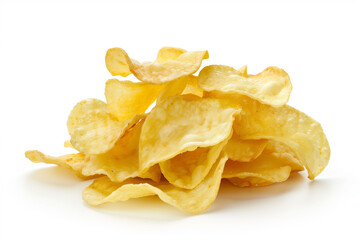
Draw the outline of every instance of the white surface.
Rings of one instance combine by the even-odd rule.
[[[169,3],[139,1],[125,2],[109,1],[100,3],[75,1],[60,2],[38,1],[31,3],[12,1],[1,1],[0,57],[1,139],[1,186],[0,239],[71,239],[75,237],[85,239],[130,239],[142,235],[157,238],[173,234],[173,238],[196,237],[200,239],[227,235],[240,239],[306,239],[338,237],[342,239],[359,238],[358,225],[360,195],[359,190],[360,161],[359,156],[359,106],[360,100],[359,51],[359,1],[289,3],[285,1],[270,3],[256,1],[241,2],[223,1],[180,1]],[[210,50],[210,59],[203,64],[225,64],[237,67],[248,64],[249,73],[256,73],[271,65],[282,67],[289,73],[293,84],[293,90],[289,103],[321,122],[332,148],[332,155],[328,168],[313,182],[307,180],[305,174],[295,176],[285,183],[254,189],[239,189],[224,183],[215,202],[206,213],[195,216],[184,214],[154,198],[136,200],[90,208],[81,200],[81,191],[91,182],[81,182],[66,170],[46,165],[32,163],[23,157],[25,150],[38,149],[48,154],[59,155],[71,151],[63,148],[63,141],[68,139],[66,124],[67,116],[74,105],[80,100],[91,97],[103,99],[104,83],[110,76],[104,65],[104,56],[107,49],[116,46],[124,48],[135,58],[143,61],[154,59],[159,48],[163,46],[174,46],[192,50]]]

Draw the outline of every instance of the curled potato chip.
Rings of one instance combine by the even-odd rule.
[[[162,85],[156,85],[147,83],[126,81],[120,81],[116,79],[111,79],[106,82],[105,93],[106,98],[107,102],[107,106],[110,113],[116,117],[118,121],[123,121],[132,117],[137,114],[143,114],[148,108],[156,99],[162,90],[166,86]]]
[[[139,176],[144,178],[149,177],[155,181],[159,181],[161,176],[160,170],[157,164],[147,171],[140,175],[139,168],[139,140],[142,127],[144,121],[143,119],[133,127],[127,130],[125,134],[120,138],[110,150],[105,153],[96,155],[90,155],[90,159],[87,163],[82,170],[83,175],[89,175],[100,174],[107,175],[111,181],[120,182],[124,181],[125,179]]]
[[[253,186],[262,186],[287,180],[290,175],[291,171],[301,171],[304,169],[296,158],[294,153],[288,148],[280,143],[270,141],[259,157],[251,161],[252,162],[227,161],[223,174],[223,178],[228,178],[233,183],[238,186],[244,187]],[[283,150],[286,149],[286,152],[277,152],[277,150]]]
[[[180,153],[194,150],[198,147],[206,147],[215,145],[228,138],[232,131],[233,116],[241,111],[234,108],[226,101],[218,99],[204,99],[191,95],[181,95],[167,98],[154,107],[146,119],[141,132],[140,141],[140,169],[145,170],[153,165],[174,157]]]
[[[126,201],[132,198],[137,198],[146,196],[157,195],[163,201],[186,212],[196,214],[205,210],[212,204],[216,197],[218,192],[221,180],[221,175],[227,158],[226,154],[221,154],[204,180],[195,188],[190,190],[176,187],[166,182],[155,183],[155,182],[137,179],[129,179],[121,183],[116,183],[112,182],[106,177],[96,179],[92,184],[83,191],[83,198],[89,205],[97,205],[108,202]]]
[[[71,169],[78,177],[85,179],[89,178],[89,177],[82,174],[82,170],[88,159],[84,154],[80,153],[74,154],[70,154],[58,157],[54,157],[46,155],[38,151],[34,150],[32,151],[26,151],[25,153],[25,157],[35,163],[38,163],[43,162],[41,163],[55,164],[59,166]]]
[[[256,75],[244,75],[247,69],[242,69],[242,73],[229,66],[217,65],[212,65],[203,68],[199,74],[198,80],[199,82],[199,86],[206,91],[217,91],[225,93],[229,93],[245,95],[266,104],[274,106],[282,106],[288,101],[292,88],[289,76],[285,71],[276,67],[269,67],[262,72]]]
[[[113,75],[120,75],[125,77],[131,73],[133,73],[136,78],[144,82],[156,84],[162,84],[194,73],[199,69],[203,59],[207,59],[209,57],[207,51],[192,51],[190,52],[173,48],[161,49],[156,62],[146,62],[142,63],[130,58],[124,50],[120,48],[112,48],[107,51],[105,59],[106,65],[109,71]]]
[[[245,140],[241,139],[235,132],[227,143],[224,149],[224,150],[227,154],[229,158],[230,159],[236,161],[248,162],[253,159],[257,158],[260,155],[267,144],[268,141],[266,139],[252,140]]]
[[[136,115],[122,122],[118,121],[107,112],[107,107],[105,103],[96,99],[88,99],[80,102],[74,107],[69,116],[67,124],[69,133],[71,137],[70,141],[73,147],[83,154],[98,154],[103,153],[111,149],[115,143],[124,133],[128,129],[138,122],[144,115]]]
[[[211,168],[218,158],[228,139],[214,146],[210,147],[200,147],[194,150],[181,153],[170,159],[159,164],[164,177],[173,185],[181,188],[192,189],[199,185],[209,172]]]
[[[259,103],[259,102],[246,97],[237,98],[242,108],[242,112],[241,117],[237,118],[234,123],[234,130],[242,139],[268,139],[280,142],[291,148],[296,155],[300,162],[307,169],[310,179],[314,179],[317,175],[321,173],[328,163],[330,156],[330,148],[326,137],[320,124],[305,114],[289,106],[275,107]]]
[[[76,175],[82,178],[89,178],[101,175],[106,175],[113,181],[121,182],[126,179],[134,177],[149,178],[157,182],[161,179],[161,174],[159,165],[152,166],[148,171],[141,173],[139,171],[138,146],[142,124],[144,120],[141,120],[138,124],[126,131],[126,132],[116,143],[114,147],[104,154],[94,155],[86,155],[81,153],[65,155],[66,156],[54,157],[48,156],[38,151],[27,151],[25,156],[34,162],[39,162],[55,164],[72,169]]]

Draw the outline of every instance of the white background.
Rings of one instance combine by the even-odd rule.
[[[360,191],[359,127],[360,79],[359,75],[360,53],[360,4],[355,1],[298,1],[278,1],[270,3],[258,1],[183,1],[133,1],[129,2],[113,1],[35,1],[31,2],[2,1],[0,7],[1,20],[0,85],[1,110],[0,127],[1,148],[0,239],[75,239],[132,239],[145,234],[149,239],[162,237],[207,239],[206,236],[239,239],[300,239],[329,238],[354,239],[359,237]],[[313,183],[306,178],[306,173],[293,176],[285,183],[254,189],[239,189],[224,183],[214,204],[205,213],[194,216],[185,214],[163,203],[155,197],[89,208],[81,199],[82,189],[91,183],[80,181],[68,171],[57,167],[32,163],[24,157],[25,150],[36,149],[52,155],[65,154],[72,150],[63,148],[63,142],[68,139],[66,120],[71,109],[80,100],[90,97],[104,99],[104,82],[111,77],[105,68],[104,59],[106,50],[111,47],[122,47],[134,58],[142,61],[154,59],[158,49],[163,46],[173,46],[191,50],[209,50],[210,58],[202,65],[223,64],[237,68],[247,63],[249,73],[256,73],[271,65],[283,67],[291,77],[293,89],[289,104],[303,111],[321,123],[330,143],[332,152],[330,164]]]

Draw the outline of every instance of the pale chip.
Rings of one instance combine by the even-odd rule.
[[[123,136],[117,141],[113,148],[104,154],[94,155],[86,155],[81,153],[68,155],[57,157],[48,156],[38,151],[28,151],[25,153],[27,158],[34,162],[40,162],[53,164],[72,169],[77,176],[87,179],[102,175],[106,175],[113,181],[121,182],[129,178],[138,177],[151,179],[156,182],[160,181],[161,175],[159,165],[152,166],[148,171],[141,173],[139,171],[138,146],[141,129],[144,120],[142,120],[133,127],[127,130]]]
[[[121,183],[116,183],[112,182],[106,177],[96,179],[92,184],[83,191],[83,198],[89,205],[97,205],[108,202],[126,201],[132,198],[136,198],[154,195],[158,195],[161,200],[183,211],[194,214],[197,214],[207,209],[214,201],[218,192],[221,180],[221,175],[227,158],[226,154],[221,154],[219,158],[213,166],[207,176],[197,187],[191,190],[176,187],[166,182],[157,183],[150,181],[135,179],[129,179]]]
[[[90,159],[87,163],[82,170],[83,175],[89,175],[100,174],[107,175],[111,181],[121,182],[128,178],[138,177],[150,178],[155,181],[159,181],[161,176],[160,170],[158,165],[154,166],[147,171],[140,175],[139,168],[139,140],[142,127],[144,120],[142,119],[141,121],[131,128],[126,131],[124,135],[120,138],[110,150],[105,153],[96,155],[90,155]]]
[[[69,133],[71,137],[70,141],[73,147],[83,154],[98,154],[106,152],[112,148],[116,142],[124,133],[128,129],[138,122],[144,115],[136,115],[122,122],[118,121],[111,115],[109,113],[107,109],[106,103],[96,99],[88,99],[80,102],[74,107],[69,116],[67,124]]]
[[[146,170],[153,165],[165,161],[174,157],[180,153],[194,150],[198,147],[206,147],[215,145],[228,138],[231,134],[234,115],[240,112],[225,101],[217,99],[204,99],[191,95],[182,95],[166,98],[154,107],[147,117],[143,126],[140,138],[140,165],[142,170]]]
[[[247,69],[241,69],[242,73],[231,67],[222,65],[212,65],[203,68],[199,74],[198,81],[200,87],[206,91],[216,91],[226,93],[244,95],[257,100],[265,104],[268,104],[274,106],[281,106],[287,103],[292,89],[292,86],[288,74],[283,70],[276,67],[269,67],[262,72],[256,75],[249,75],[246,73]]]
[[[221,152],[228,140],[228,139],[214,146],[210,147],[200,147],[192,151],[183,152],[168,160],[160,163],[161,172],[168,181],[175,186],[180,187],[178,188],[192,189],[201,183],[201,182],[207,175],[218,158]]]
[[[245,187],[260,186],[268,185],[273,183],[282,182],[288,179],[292,171],[302,171],[304,168],[300,165],[298,161],[294,156],[294,155],[289,148],[287,152],[278,152],[274,151],[276,147],[273,147],[273,145],[279,146],[283,144],[272,141],[269,141],[266,147],[259,157],[251,161],[252,162],[227,161],[223,174],[223,178],[227,178],[233,183],[241,187]],[[285,148],[287,146],[282,146]]]
[[[268,139],[280,142],[289,147],[296,155],[300,162],[307,169],[310,179],[313,179],[322,172],[327,165],[330,157],[330,148],[326,137],[320,124],[305,114],[287,105],[280,107],[272,107],[246,97],[237,98],[242,108],[242,112],[241,117],[237,118],[234,123],[234,130],[242,139]]]
[[[88,159],[83,153],[70,154],[58,157],[54,157],[46,155],[38,151],[34,150],[31,151],[26,151],[25,153],[25,157],[35,163],[44,163],[53,164],[73,170],[74,173],[79,177],[85,179],[89,178],[89,176],[86,176],[82,174],[82,170]]]
[[[131,73],[133,73],[135,77],[141,81],[156,84],[161,84],[172,81],[184,76],[190,75],[196,72],[200,67],[203,59],[207,59],[209,56],[207,51],[192,51],[190,52],[186,51],[182,53],[177,50],[173,51],[163,50],[159,51],[168,53],[161,53],[156,62],[146,62],[142,63],[130,58],[124,50],[120,48],[113,48],[108,50],[105,59],[107,68],[112,75],[120,75],[125,77]]]

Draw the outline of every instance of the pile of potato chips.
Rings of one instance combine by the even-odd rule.
[[[71,140],[64,145],[76,149],[79,153],[56,157],[47,156],[38,151],[27,151],[26,155],[31,161],[49,163],[72,169],[77,176],[85,179],[94,178],[94,182],[83,191],[83,198],[88,204],[96,205],[108,202],[125,201],[132,198],[156,195],[163,201],[188,213],[199,213],[207,209],[215,200],[222,179],[227,179],[238,187],[251,187],[262,186],[287,180],[291,173],[306,169],[310,179],[314,179],[326,166],[330,157],[330,150],[328,142],[320,124],[305,114],[287,105],[292,88],[289,76],[285,71],[276,67],[270,67],[255,75],[248,74],[246,66],[237,70],[229,66],[211,65],[203,68],[196,77],[193,73],[198,71],[203,60],[209,58],[208,51],[186,51],[178,48],[166,47],[159,50],[156,61],[141,63],[129,57],[123,49],[113,48],[108,50],[105,59],[107,68],[112,75],[125,77],[132,74],[141,82],[121,81],[112,78],[106,82],[105,91],[106,102],[95,99],[87,99],[78,103],[71,112],[67,124]],[[149,112],[145,114],[150,105],[156,101],[156,105]]]

